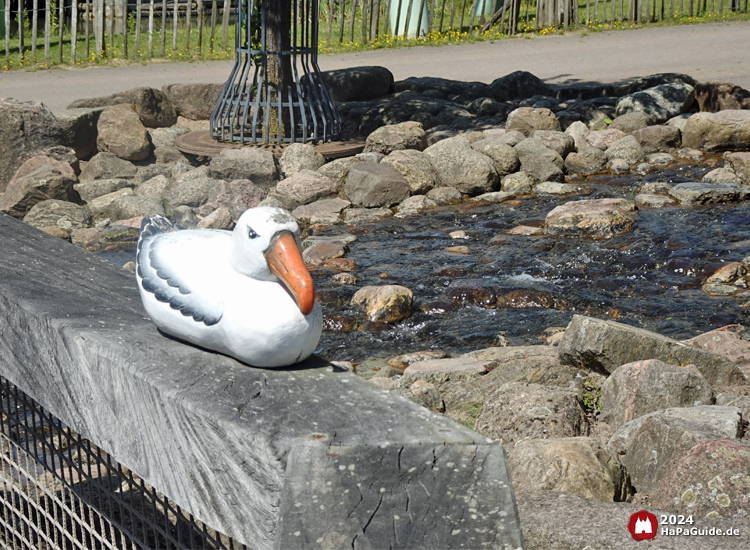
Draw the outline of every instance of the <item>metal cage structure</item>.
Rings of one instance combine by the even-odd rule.
[[[159,492],[134,473],[118,463],[112,457],[72,430],[8,380],[0,376],[0,533],[0,548],[33,550],[251,550],[203,524]]]
[[[322,143],[340,139],[341,121],[318,65],[318,0],[241,0],[239,18],[236,28],[236,57],[233,69],[210,119],[211,136],[215,140],[248,144],[281,145],[302,142]]]

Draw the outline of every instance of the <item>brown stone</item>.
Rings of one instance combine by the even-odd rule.
[[[383,321],[389,323],[399,322],[411,314],[412,300],[412,293],[408,288],[398,285],[387,285],[383,286],[366,286],[357,291],[351,301],[352,305],[360,307],[367,315],[371,321]]]
[[[744,89],[729,82],[721,81],[713,81],[697,84],[694,88],[694,94],[699,106],[699,110],[705,112],[717,112],[723,110],[727,110],[750,109],[750,91]]]

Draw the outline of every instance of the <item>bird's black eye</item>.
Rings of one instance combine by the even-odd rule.
[[[248,227],[248,238],[253,239],[257,237],[258,237],[258,235],[253,229]]]

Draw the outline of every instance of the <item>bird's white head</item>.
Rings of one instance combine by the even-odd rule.
[[[288,212],[279,208],[264,206],[247,210],[239,219],[233,231],[230,264],[239,273],[259,280],[278,281],[284,284],[294,297],[303,314],[310,314],[314,305],[314,286],[301,254],[300,230],[298,224]]]

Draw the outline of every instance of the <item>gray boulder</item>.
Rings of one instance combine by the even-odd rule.
[[[575,121],[566,128],[564,132],[569,135],[574,139],[575,147],[580,151],[581,148],[591,146],[587,138],[587,137],[590,132],[589,128],[584,123],[579,121]]]
[[[657,359],[669,364],[693,364],[713,387],[730,387],[747,384],[747,380],[736,364],[724,357],[646,330],[607,320],[602,320],[578,315],[574,315],[564,334],[559,346],[560,359],[561,363],[587,369],[604,374],[610,374],[618,367],[627,363],[652,359]]]
[[[460,135],[440,141],[424,150],[442,182],[449,183],[461,192],[472,196],[477,195],[495,190],[498,183],[498,175],[495,169],[493,161],[487,156],[475,151],[468,140]]]
[[[384,67],[374,66],[365,66],[353,68],[325,71],[321,74],[328,87],[334,102],[366,101],[382,97],[390,93],[394,84],[394,78],[392,73]]]
[[[738,408],[705,405],[686,408],[669,408],[638,417],[619,428],[608,442],[609,447],[619,455],[628,472],[637,491],[649,494],[671,468],[674,460],[701,440],[710,439],[716,440],[739,439],[743,434],[741,413]]]
[[[168,192],[172,185],[170,179],[163,175],[158,175],[142,183],[134,190],[137,196],[150,195],[163,196]]]
[[[565,167],[569,173],[575,173],[584,175],[591,174],[601,171],[607,162],[607,156],[601,149],[586,146],[579,148],[578,152],[570,153],[565,160]]]
[[[502,102],[520,99],[525,99],[537,95],[555,97],[555,91],[536,76],[526,71],[516,71],[495,80],[487,87],[488,94],[497,101]]]
[[[486,436],[501,441],[506,447],[512,447],[514,443],[526,438],[539,439],[573,437],[589,434],[589,426],[583,404],[576,392],[568,389],[548,387],[537,384],[519,383],[515,382],[502,385],[488,393],[474,428],[478,432]]]
[[[143,160],[149,155],[150,145],[146,129],[135,110],[130,105],[116,105],[102,112],[97,123],[97,147],[100,152],[110,152],[119,158],[125,160],[134,161]]]
[[[149,216],[157,214],[165,214],[161,198],[152,195],[144,196],[135,196],[134,191],[128,187],[91,200],[87,205],[94,216],[102,218],[108,218],[114,220],[123,220],[141,216]]]
[[[729,162],[736,175],[746,184],[750,184],[750,153],[744,152],[740,152],[736,153],[731,153],[726,156],[727,161]]]
[[[4,150],[0,156],[0,192],[4,191],[17,169],[28,159],[38,154],[41,149],[57,145],[68,145],[69,137],[63,130],[52,113],[40,102],[23,102],[8,98],[0,98],[0,141]]]
[[[271,152],[255,148],[249,147],[238,149],[225,149],[217,156],[213,157],[209,166],[209,174],[212,178],[230,181],[241,179],[250,179],[254,184],[264,188],[269,188],[276,184],[279,178],[279,172],[276,159]]]
[[[381,164],[387,165],[391,166],[400,172],[405,179],[412,194],[424,194],[439,184],[439,178],[429,158],[421,151],[412,149],[394,151],[382,160]]]
[[[174,167],[160,164],[152,164],[148,165],[137,167],[136,175],[132,179],[134,183],[139,184],[143,183],[157,176],[161,175],[171,179],[173,176]]]
[[[210,187],[207,198],[207,202],[201,208],[200,213],[207,212],[211,212],[221,208],[228,211],[232,221],[236,223],[239,218],[246,210],[259,206],[265,195],[264,191],[249,180],[236,180],[228,182],[219,179],[218,183]]]
[[[343,189],[347,177],[350,169],[354,165],[366,162],[364,158],[356,156],[338,159],[337,159],[325,164],[317,170],[319,174],[330,179],[339,190]]]
[[[350,169],[344,189],[347,196],[354,205],[368,207],[392,206],[404,200],[410,193],[409,185],[403,175],[394,167],[386,164],[364,163],[355,166]]]
[[[515,130],[521,132],[527,137],[532,135],[537,130],[541,130],[562,131],[556,116],[550,109],[544,108],[520,107],[509,113],[506,122],[506,130]]]
[[[550,490],[570,493],[601,502],[625,502],[633,493],[629,476],[617,455],[611,450],[595,439],[588,437],[572,437],[559,439],[527,439],[517,442],[509,452],[508,463],[515,491],[538,490]]]
[[[608,129],[590,131],[586,136],[586,140],[590,146],[598,148],[604,151],[609,147],[613,145],[626,136],[627,134],[617,129],[608,128]]]
[[[520,165],[518,154],[514,148],[508,144],[504,136],[499,136],[485,138],[471,143],[474,150],[487,156],[493,161],[497,173],[501,176],[515,172],[519,169]]]
[[[626,363],[615,369],[602,386],[600,402],[603,414],[602,419],[613,426],[618,427],[640,416],[662,409],[672,407],[688,407],[698,405],[711,405],[714,401],[714,393],[710,385],[695,367],[688,365],[684,367],[665,363],[657,359]]]
[[[68,175],[61,173],[59,169],[51,164],[45,164],[33,172],[15,180],[0,197],[0,210],[14,217],[22,219],[35,204],[47,200],[59,200],[76,203],[80,202],[80,198],[74,187],[76,180]]]
[[[526,172],[522,171],[511,174],[509,174],[502,179],[501,184],[501,188],[503,192],[515,194],[521,194],[531,192],[534,182],[534,178],[530,177]]]
[[[727,110],[714,113],[697,113],[691,116],[685,124],[683,132],[683,145],[687,147],[706,151],[737,150],[750,150],[750,110]]]
[[[617,129],[622,131],[625,133],[631,133],[635,131],[649,126],[655,124],[654,120],[646,113],[642,111],[631,111],[615,118],[609,126],[610,129]]]
[[[133,110],[137,112],[143,125],[152,128],[173,126],[177,121],[177,115],[170,101],[162,91],[146,87],[140,87],[103,97],[77,100],[68,105],[68,109],[83,108],[111,107],[123,104],[131,106]]]
[[[715,184],[700,182],[684,182],[673,186],[669,191],[669,195],[685,205],[700,205],[741,201],[750,198],[750,187],[739,184]]]
[[[297,172],[304,170],[310,170],[315,171],[325,164],[325,158],[311,144],[293,143],[286,147],[279,161],[280,169],[283,177],[288,177]]]
[[[545,219],[544,232],[549,235],[572,236],[586,236],[596,238],[610,238],[617,234],[629,231],[634,223],[633,213],[636,209],[634,202],[619,198],[617,199],[595,199],[572,201],[556,207],[548,213]]]
[[[171,103],[177,115],[193,120],[208,120],[218,102],[223,86],[223,84],[213,83],[208,84],[178,84],[164,85],[161,90]]]
[[[126,188],[132,188],[136,185],[131,181],[124,179],[115,178],[111,179],[106,179],[96,180],[75,184],[74,188],[78,193],[83,201],[88,202],[98,197]]]
[[[537,181],[556,181],[560,182],[564,181],[564,174],[562,170],[564,166],[564,162],[561,156],[555,151],[545,146],[541,141],[534,138],[527,138],[515,146],[515,150],[518,155],[521,165],[521,169]]]
[[[67,109],[54,114],[66,138],[67,144],[74,149],[77,158],[81,160],[87,160],[97,153],[97,125],[99,117],[104,108],[80,108],[76,109]]]
[[[341,214],[347,207],[351,206],[351,202],[338,198],[322,199],[306,205],[299,206],[292,211],[293,216],[297,219],[310,224],[323,224],[327,225],[341,222]]]
[[[550,149],[554,151],[564,159],[567,155],[576,150],[575,139],[570,135],[563,132],[544,130],[537,130],[533,133],[532,137],[537,140]]]
[[[153,146],[156,149],[163,147],[174,147],[176,138],[189,132],[189,130],[185,128],[171,127],[162,127],[158,128],[148,128],[147,132]]]
[[[630,135],[622,138],[607,148],[605,152],[607,156],[608,160],[620,159],[625,161],[632,165],[641,162],[645,159],[645,153],[637,139],[634,136]]]
[[[688,111],[692,105],[694,100],[693,86],[680,82],[674,82],[657,86],[622,97],[617,103],[615,112],[617,116],[634,111],[643,111],[657,123],[662,123],[675,116]]]
[[[333,198],[337,196],[338,192],[337,185],[328,178],[310,170],[302,170],[283,180],[272,190],[271,195],[281,201],[288,210],[292,210],[301,205],[308,204],[321,199]]]
[[[634,131],[632,134],[640,144],[646,154],[673,150],[681,146],[681,133],[679,129],[673,126],[665,125],[653,125]]]
[[[137,167],[130,162],[119,158],[111,152],[101,152],[94,156],[86,165],[79,176],[79,181],[84,182],[102,179],[131,179],[135,177],[138,170]]]
[[[44,227],[55,226],[60,227],[66,230],[77,229],[88,227],[93,223],[93,218],[90,210],[86,207],[70,202],[59,200],[45,200],[37,203],[32,207],[23,219],[24,222],[32,226],[40,229]]]
[[[204,205],[208,200],[209,195],[212,189],[221,183],[221,181],[208,177],[202,177],[187,181],[173,187],[170,191],[166,198],[172,208],[185,205],[194,208]]]
[[[368,136],[364,148],[364,152],[375,152],[387,155],[396,150],[415,149],[421,151],[427,148],[427,138],[421,122],[407,121],[397,124],[387,125],[377,129]]]

